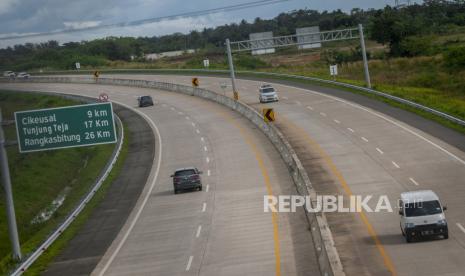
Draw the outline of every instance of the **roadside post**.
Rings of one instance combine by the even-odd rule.
[[[6,202],[6,206],[8,225],[9,234],[13,253],[13,258],[17,260],[21,260],[22,258],[17,227],[14,205],[9,168],[7,154],[5,147],[6,145],[6,140],[3,129],[3,125],[4,123],[2,118],[1,109],[0,110],[0,162],[1,167],[2,181],[4,188]]]
[[[234,99],[237,100],[239,99],[239,95],[236,89],[235,79],[235,75],[233,62],[231,48],[229,39],[226,39],[227,52],[228,58],[229,67],[232,86],[233,91]]]
[[[372,89],[370,75],[368,66],[368,62],[367,58],[365,42],[363,29],[363,25],[361,24],[358,25],[360,41],[361,45],[363,59],[364,67],[365,79],[367,87],[368,88]]]
[[[333,79],[336,80],[336,76],[338,75],[338,69],[337,64],[333,65],[330,65],[330,75],[333,76]]]

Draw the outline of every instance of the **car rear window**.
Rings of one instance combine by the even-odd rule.
[[[268,93],[276,91],[273,89],[275,88],[263,88],[262,90],[261,88],[261,93]]]
[[[188,169],[190,170],[184,170],[175,172],[175,176],[187,176],[191,175],[196,174],[196,171],[192,169]]]

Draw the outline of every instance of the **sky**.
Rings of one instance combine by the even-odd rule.
[[[0,0],[0,37],[22,34],[49,32],[67,29],[74,29],[125,22],[209,9],[257,1],[255,0],[97,0]],[[41,42],[51,40],[57,40],[61,43],[76,41],[88,40],[110,36],[158,36],[177,32],[186,33],[192,30],[201,30],[206,27],[211,27],[240,21],[244,19],[250,22],[257,17],[267,19],[272,18],[280,13],[300,9],[331,10],[340,9],[348,12],[353,8],[380,8],[386,5],[394,5],[394,0],[290,0],[274,4],[241,10],[211,14],[192,18],[183,18],[152,23],[135,26],[110,28],[95,30],[16,39],[0,40],[0,48],[28,42]]]

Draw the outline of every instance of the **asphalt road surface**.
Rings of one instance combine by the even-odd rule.
[[[272,107],[276,110],[277,125],[291,141],[308,172],[315,188],[321,194],[360,195],[372,195],[374,199],[369,205],[374,208],[380,196],[388,196],[394,208],[401,192],[424,189],[433,189],[448,207],[447,216],[450,236],[448,240],[435,239],[406,244],[400,230],[397,209],[390,212],[352,214],[344,213],[326,214],[347,275],[465,275],[465,174],[465,154],[463,147],[465,136],[437,125],[410,113],[370,100],[363,101],[349,93],[343,97],[358,101],[366,106],[329,95],[330,91],[322,87],[323,94],[311,89],[275,84],[281,100],[276,103],[260,104],[258,100],[258,89],[260,82],[248,80],[238,80],[237,84],[240,94],[240,99],[260,110],[264,107]],[[191,85],[191,76],[145,75],[114,75],[102,77],[112,77],[155,80]],[[221,89],[221,83],[231,84],[227,78],[200,77],[200,87],[231,95],[231,88]]]
[[[129,106],[148,120],[155,134],[157,161],[152,168],[152,172],[136,205],[123,228],[95,269],[92,275],[318,275],[319,271],[310,234],[303,212],[272,214],[263,212],[263,199],[264,195],[296,194],[294,185],[284,164],[279,155],[267,138],[248,121],[235,112],[214,103],[193,97],[148,89],[110,86],[66,84],[2,84],[1,88],[71,93],[96,97],[103,92],[107,93],[112,101]],[[173,191],[171,175],[175,169],[194,165],[203,171],[203,192],[193,191],[175,195]],[[136,98],[140,95],[151,95],[156,102],[154,107],[138,108]]]

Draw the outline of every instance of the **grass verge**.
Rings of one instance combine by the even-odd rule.
[[[114,145],[96,146],[64,149],[58,150],[20,154],[17,147],[9,147],[7,151],[9,159],[11,179],[20,241],[23,255],[26,255],[33,251],[66,216],[74,207],[95,181],[108,161],[114,149]],[[4,118],[8,120],[12,120],[14,111],[53,107],[75,105],[79,102],[55,96],[43,95],[35,93],[22,93],[11,91],[0,91],[0,105]],[[10,242],[7,229],[4,195],[3,189],[0,189],[0,255],[0,275],[6,274],[15,264],[11,256]],[[50,207],[52,202],[63,193],[67,195],[61,206],[53,213],[49,219],[38,223],[32,223],[33,219]],[[16,131],[14,125],[4,127],[6,138],[12,140],[16,139]]]
[[[102,185],[100,189],[96,192],[94,196],[75,220],[62,234],[37,260],[26,272],[24,275],[38,275],[42,273],[53,260],[57,256],[84,225],[94,210],[103,199],[107,191],[111,184],[120,173],[124,163],[124,161],[128,153],[129,137],[130,133],[124,125],[124,140],[119,157],[112,170]]]

